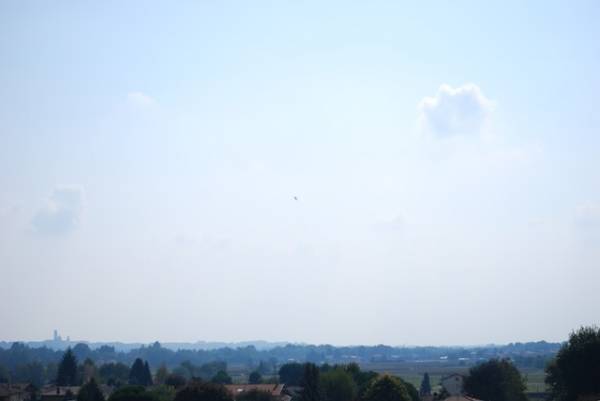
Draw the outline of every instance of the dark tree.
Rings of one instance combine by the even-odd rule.
[[[39,388],[44,384],[45,380],[45,373],[44,368],[42,364],[38,362],[34,362],[23,365],[17,366],[13,374],[13,380],[17,382],[30,383],[36,387]]]
[[[144,378],[145,384],[146,386],[154,384],[153,383],[152,375],[151,373],[149,365],[147,361],[145,361],[144,364]]]
[[[174,401],[233,401],[233,398],[223,385],[212,383],[194,381],[177,392]]]
[[[515,366],[507,359],[492,359],[470,369],[469,374],[464,381],[464,390],[467,395],[483,400],[490,401],[528,401],[525,392],[526,388],[525,381]]]
[[[273,370],[273,365],[275,364],[268,363],[262,360],[261,360],[256,370],[262,375],[263,374],[267,374],[272,372]]]
[[[422,396],[431,394],[431,387],[429,375],[426,371],[423,376],[420,387],[420,395]]]
[[[77,396],[77,401],[104,401],[105,399],[103,394],[99,387],[94,378],[91,378],[86,384],[82,386]]]
[[[246,391],[242,393],[236,397],[236,401],[275,401],[275,399],[270,392],[258,390],[259,389],[251,389],[253,390]]]
[[[304,368],[302,364],[298,363],[288,363],[281,366],[279,370],[279,376],[280,382],[290,386],[299,386],[301,382],[303,374]]]
[[[323,397],[322,390],[320,384],[320,375],[319,368],[315,364],[311,363],[305,363],[303,373],[301,384],[303,388],[301,394],[300,401],[322,401]]]
[[[68,348],[64,354],[60,363],[58,369],[56,380],[56,384],[60,386],[73,386],[77,385],[77,360],[71,349],[72,348]]]
[[[151,387],[151,389],[147,391],[156,398],[156,401],[173,401],[176,393],[175,389],[171,387],[162,385],[155,386]]]
[[[403,384],[406,389],[409,396],[412,401],[420,401],[421,398],[418,391],[414,385],[400,378],[397,379]]]
[[[124,386],[119,388],[114,392],[111,395],[107,401],[157,401],[157,397],[151,393],[146,390],[145,387],[136,385],[131,386]]]
[[[79,343],[73,347],[72,351],[75,356],[78,360],[85,360],[85,359],[90,357],[92,353],[91,349],[90,348],[87,344]]]
[[[405,386],[398,379],[388,375],[383,375],[373,381],[367,389],[364,396],[364,401],[412,401]]]
[[[134,362],[130,370],[129,377],[129,384],[134,385],[147,386],[152,384],[151,376],[147,362],[145,363],[138,357]]]
[[[354,381],[358,387],[358,398],[362,399],[368,387],[373,380],[378,377],[378,374],[372,371],[361,371],[359,365],[355,363],[351,363],[345,366],[345,370],[350,373]]]
[[[204,380],[209,380],[219,373],[219,371],[227,372],[227,364],[222,361],[215,361],[213,362],[205,363],[198,368],[197,372],[200,378]],[[192,375],[193,377],[197,375]]]
[[[6,367],[2,366],[0,366],[0,383],[9,383],[11,379],[10,373],[9,371]]]
[[[262,375],[258,371],[254,371],[250,373],[249,378],[249,383],[252,384],[260,384],[262,381]]]
[[[321,375],[321,387],[326,401],[351,401],[355,399],[358,391],[357,386],[352,377],[351,374],[342,368],[334,368]]]
[[[167,376],[167,377],[165,381],[165,385],[173,387],[181,387],[185,385],[186,384],[186,380],[184,376],[173,373],[172,373]]]
[[[231,384],[232,382],[232,378],[228,375],[226,371],[220,370],[222,371],[219,371],[212,377],[211,382],[219,384]]]
[[[109,385],[115,385],[119,386],[128,382],[128,380],[130,369],[128,366],[122,363],[108,363],[100,366],[98,370],[99,375],[102,381]]]
[[[581,397],[595,396],[597,399],[600,395],[600,329],[596,327],[583,327],[570,334],[569,340],[561,347],[555,358],[546,369],[546,382],[550,389],[553,399],[559,401],[574,401]]]

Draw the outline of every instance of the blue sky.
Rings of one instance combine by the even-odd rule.
[[[267,339],[342,344],[466,344],[564,338],[576,326],[600,322],[596,284],[600,278],[600,115],[597,111],[600,82],[599,6],[597,2],[462,2],[409,5],[392,2],[117,2],[49,2],[4,1],[0,5],[0,311],[3,318],[0,339],[37,339],[47,337],[55,327],[74,338],[96,340],[167,341]]]

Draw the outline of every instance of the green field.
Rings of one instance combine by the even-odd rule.
[[[419,388],[424,372],[429,373],[431,385],[434,391],[437,391],[440,387],[441,378],[452,373],[467,374],[470,367],[469,366],[433,361],[431,362],[391,362],[369,363],[361,363],[361,369],[366,370],[372,370],[377,372],[386,373],[400,377]],[[546,388],[544,381],[545,374],[543,370],[526,369],[520,372],[527,378],[527,392],[544,392]]]
[[[440,386],[441,378],[454,373],[467,375],[470,366],[465,364],[461,365],[454,363],[437,361],[419,362],[410,361],[412,362],[378,362],[360,363],[361,370],[371,370],[380,373],[387,373],[399,377],[412,384],[418,389],[425,372],[429,373],[431,385],[434,392],[440,390]],[[546,391],[546,386],[544,382],[545,375],[543,370],[537,369],[522,369],[521,372],[525,377],[527,381],[527,392],[540,393]],[[228,371],[235,383],[243,383],[247,381],[249,372],[247,366],[243,364],[232,364],[228,366]],[[263,379],[277,381],[277,376],[265,375]]]

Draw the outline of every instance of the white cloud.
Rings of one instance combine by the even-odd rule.
[[[482,133],[487,123],[489,116],[493,109],[493,102],[485,97],[479,87],[473,84],[468,84],[455,88],[443,83],[434,97],[426,97],[418,104],[419,114],[419,124],[422,131],[439,138],[460,135],[478,135]]]
[[[55,188],[43,207],[36,213],[32,221],[32,225],[38,233],[47,234],[66,234],[72,231],[78,225],[83,207],[84,193],[82,188],[69,186],[70,187],[59,187]]]
[[[132,92],[128,93],[127,98],[128,102],[133,105],[137,107],[147,107],[155,105],[157,103],[155,99],[150,96],[145,94],[141,92]]]

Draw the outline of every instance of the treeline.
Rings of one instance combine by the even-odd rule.
[[[273,366],[292,360],[296,361],[317,363],[382,362],[437,360],[443,359],[450,362],[478,361],[493,358],[511,358],[518,366],[529,367],[544,367],[548,360],[552,358],[560,348],[560,344],[541,341],[532,343],[517,343],[501,346],[467,348],[445,347],[393,347],[381,345],[377,346],[336,347],[329,345],[288,345],[267,350],[258,350],[253,346],[238,348],[223,348],[211,350],[173,350],[162,347],[158,342],[125,352],[120,352],[111,346],[103,346],[93,349],[82,343],[75,345],[72,350],[76,357],[82,361],[89,358],[100,364],[111,362],[119,362],[129,365],[138,357],[156,366],[164,364],[168,367],[175,367],[186,361],[199,365],[215,361],[247,365],[251,369],[261,363]],[[58,362],[64,351],[56,351],[45,347],[35,348],[16,342],[6,349],[0,349],[0,365],[13,369],[26,364],[37,362],[45,365]]]
[[[110,362],[98,363],[90,358],[80,361],[72,349],[68,349],[62,355],[59,363],[51,362],[45,364],[39,361],[33,361],[13,366],[0,365],[0,383],[30,383],[38,388],[47,384],[55,384],[61,386],[79,386],[92,379],[99,383],[111,386],[136,385],[148,386],[154,384],[165,384],[173,386],[179,386],[191,380],[201,380],[224,384],[228,384],[233,381],[227,372],[227,366],[225,362],[215,361],[200,365],[186,361],[171,370],[163,363],[151,370],[149,362],[137,357],[131,365],[120,362]],[[254,372],[254,379],[257,383],[262,381],[261,373],[266,371],[266,365],[260,364]]]
[[[380,401],[384,400],[401,401],[420,401],[419,393],[413,385],[397,377],[362,371],[357,364],[339,365],[324,365],[320,366],[310,363],[289,363],[280,368],[280,379],[290,386],[292,400],[297,401]],[[223,384],[215,379],[208,381],[196,377],[174,384],[167,382],[162,385],[124,385],[118,388],[108,397],[108,401],[276,401],[282,400],[269,392],[255,389],[239,393],[228,391]],[[104,401],[104,397],[95,378],[90,378],[82,387],[77,397],[77,401]],[[70,357],[66,356],[61,365]]]

